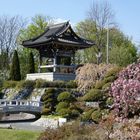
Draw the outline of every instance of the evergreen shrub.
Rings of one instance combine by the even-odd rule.
[[[15,88],[17,86],[18,82],[16,81],[4,81],[3,86],[3,88]]]
[[[81,115],[81,121],[88,121],[92,119],[91,116],[92,112],[93,114],[94,109],[91,109],[85,112]]]
[[[103,80],[99,80],[101,81],[97,81],[95,84],[95,89],[102,89],[102,88],[105,84],[106,82]]]
[[[105,84],[102,88],[104,90],[110,89],[108,88],[110,87],[112,82],[109,82]]]
[[[38,88],[45,88],[50,87],[54,88],[52,87],[61,88],[76,88],[77,86],[75,81],[52,81],[54,82],[50,81],[46,81],[41,79],[37,79],[36,82],[36,83],[35,87]]]
[[[15,49],[12,61],[12,64],[10,68],[10,78],[8,79],[12,80],[17,81],[21,80],[20,67],[20,65],[17,51]]]
[[[72,111],[71,109],[70,116],[71,118],[75,118],[79,116],[80,114],[80,112],[78,110],[74,109]]]
[[[123,69],[121,67],[117,66],[116,66],[112,68],[105,74],[105,78],[112,76],[113,76],[117,77],[115,76]]]
[[[96,122],[99,122],[101,120],[102,116],[102,112],[99,108],[98,110],[93,111],[91,115],[92,120]]]
[[[61,116],[68,118],[70,117],[71,112],[69,108],[63,108],[57,111],[57,113]]]
[[[43,108],[42,113],[42,115],[49,115],[51,111],[49,108]]]
[[[114,82],[114,79],[115,81],[117,77],[115,76],[110,76],[105,78],[102,80],[106,83],[110,82]]]
[[[93,89],[89,90],[89,92],[83,96],[83,100],[86,101],[98,101],[102,100],[103,96],[103,92],[101,90],[97,89]]]
[[[57,99],[59,102],[64,101],[69,101],[67,102],[72,101],[72,97],[71,93],[65,91],[65,92],[60,93],[57,98]]]
[[[42,96],[40,100],[43,102],[45,108],[50,109],[50,112],[55,111],[55,107],[57,103],[57,99],[55,98],[57,98],[55,94],[56,90],[52,88],[48,88],[50,89],[46,89],[44,94]]]
[[[23,88],[29,88],[27,89],[31,88],[34,88],[35,84],[35,81],[29,80],[27,80],[23,81],[25,80],[18,82],[17,87],[18,88],[22,89]]]
[[[113,104],[113,99],[114,98],[111,97],[107,98],[106,103],[107,106],[112,106]]]
[[[59,112],[61,110],[65,108],[65,109],[69,107],[69,103],[65,102],[59,102],[56,107],[56,112]]]
[[[29,62],[28,67],[28,73],[35,73],[35,68],[34,57],[32,52],[30,52],[29,55],[29,60],[28,64]]]
[[[54,88],[47,88],[49,89],[45,89],[45,91],[43,95],[41,97],[41,101],[43,102],[47,100],[49,98],[53,98],[55,90]]]
[[[35,82],[35,87],[38,88],[44,88],[45,87],[45,83],[46,81],[42,79],[37,79]]]
[[[71,80],[67,82],[66,83],[66,87],[69,88],[77,88],[77,85],[75,81]]]

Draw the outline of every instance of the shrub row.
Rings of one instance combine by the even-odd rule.
[[[29,87],[40,88],[54,87],[59,88],[75,88],[77,87],[76,82],[72,81],[67,81],[69,82],[63,81],[54,81],[50,82],[52,81],[47,81],[40,79],[39,79],[35,81],[25,80],[27,81],[22,81],[16,82],[18,81],[5,81],[2,86],[4,87],[2,88],[16,88],[14,87],[21,88],[31,88]]]

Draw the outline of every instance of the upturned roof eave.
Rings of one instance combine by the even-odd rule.
[[[49,25],[45,32],[38,36],[32,39],[26,40],[22,42],[22,45],[27,48],[33,48],[40,47],[42,45],[47,45],[52,43],[56,43],[69,46],[73,46],[78,47],[82,49],[91,47],[91,46],[95,45],[95,43],[91,41],[84,39],[78,36],[72,29],[69,23],[70,22],[66,22],[64,23],[58,24],[50,26]],[[61,37],[60,37],[69,27],[70,29],[74,35],[77,39],[77,40],[73,38],[71,39],[67,39],[64,37],[65,38]],[[45,34],[50,30],[54,28],[58,28],[58,30],[56,30],[55,34],[53,33],[52,32],[51,36],[45,36]],[[40,37],[45,37],[43,40],[43,38],[39,40],[39,38],[42,38]]]
[[[50,41],[45,42],[47,41],[43,42],[34,44],[24,44],[24,47],[28,48],[32,48],[35,49],[40,47],[41,46],[45,46],[46,45],[47,46],[51,44],[56,44],[69,46],[70,48],[70,46],[75,47],[76,47],[77,50],[77,48],[82,49],[89,48],[94,45],[95,45],[95,43],[89,44],[85,44],[75,43],[63,42],[65,41],[61,42],[63,41],[57,41],[59,40],[55,41],[49,40]]]

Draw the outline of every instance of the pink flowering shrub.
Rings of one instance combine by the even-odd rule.
[[[113,98],[114,102],[113,106],[115,111],[120,118],[126,118],[130,116],[130,115],[132,116],[139,112],[140,108],[140,100],[139,102],[140,96],[140,63],[135,63],[130,65],[126,68],[121,71],[118,76],[118,79],[114,81],[115,82],[111,84],[110,93]]]

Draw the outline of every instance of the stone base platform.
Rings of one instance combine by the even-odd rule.
[[[74,80],[75,78],[75,74],[69,73],[55,73],[51,72],[53,73],[39,73],[27,74],[26,80],[32,80],[41,79],[49,81],[61,80],[64,81]]]

